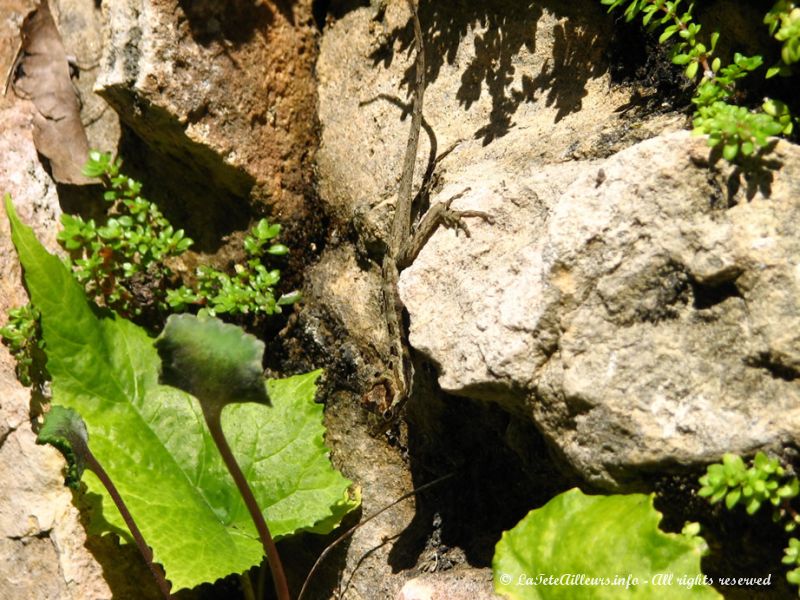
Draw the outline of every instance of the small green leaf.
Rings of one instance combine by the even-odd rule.
[[[73,489],[79,489],[86,463],[85,451],[88,447],[88,435],[85,424],[75,410],[52,404],[37,435],[36,443],[41,445],[50,444],[59,450],[64,456],[68,464],[68,471],[66,484]]]
[[[739,147],[738,143],[734,142],[723,145],[723,155],[725,159],[729,161],[733,161],[736,157],[738,153]]]
[[[738,502],[741,497],[741,491],[738,487],[728,492],[725,498],[725,504],[728,509],[732,509]]]
[[[255,402],[268,403],[262,365],[264,343],[234,325],[226,324],[215,318],[185,314],[170,316],[161,335],[155,343],[162,360],[162,381],[193,395],[203,402],[216,402],[216,410],[231,402]]]
[[[678,28],[675,24],[671,26],[666,27],[659,38],[659,43],[662,44],[664,43],[677,32]]]
[[[279,256],[288,254],[289,250],[285,245],[281,244],[274,244],[269,247],[267,251],[269,254]]]
[[[748,503],[746,507],[746,511],[749,515],[753,515],[759,510],[761,503],[757,498],[752,498]]]
[[[281,306],[290,305],[295,303],[302,299],[302,295],[300,291],[294,291],[284,294],[277,300],[277,304]]]

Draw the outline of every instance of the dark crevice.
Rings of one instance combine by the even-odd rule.
[[[511,415],[497,406],[444,394],[428,381],[416,381],[415,393],[406,406],[408,428],[408,454],[415,485],[422,485],[437,477],[453,473],[453,477],[418,497],[417,512],[413,521],[403,533],[391,552],[389,561],[395,571],[412,568],[429,559],[431,549],[441,561],[453,560],[458,548],[472,567],[487,567],[491,564],[494,547],[503,532],[511,528],[534,507],[542,506],[555,495],[575,485],[576,479],[562,475],[556,465],[546,440],[529,420]]]
[[[744,298],[734,281],[727,281],[717,284],[702,284],[693,280],[691,284],[694,300],[693,305],[695,309],[699,310],[708,309],[720,304],[731,298]]]
[[[359,8],[370,6],[370,0],[315,0],[313,5],[312,10],[317,26],[322,30],[328,17],[338,20],[345,16],[348,13]]]
[[[749,367],[763,369],[769,372],[774,379],[778,379],[789,382],[795,381],[800,378],[800,372],[795,368],[782,364],[767,352],[761,352],[755,356],[747,357],[743,362]]]
[[[7,540],[8,539],[15,541],[20,541],[32,539],[49,539],[51,531],[51,529],[47,529],[41,531],[29,534],[18,536],[7,536]]]
[[[214,42],[236,46],[249,42],[256,33],[268,30],[275,22],[275,8],[291,23],[294,21],[292,11],[286,2],[275,2],[271,5],[250,0],[229,0],[223,3],[212,0],[179,0],[179,4],[188,22],[191,34],[195,42],[205,47],[210,46]]]
[[[10,427],[1,435],[0,436],[0,448],[4,445],[9,436],[15,431],[17,430],[17,427]]]

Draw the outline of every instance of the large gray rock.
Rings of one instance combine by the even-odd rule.
[[[761,448],[778,449],[800,437],[800,317],[798,272],[800,199],[800,148],[781,141],[771,157],[780,170],[752,179],[737,190],[738,175],[728,167],[708,168],[705,140],[680,131],[648,140],[604,160],[529,169],[479,163],[464,167],[438,197],[444,199],[458,188],[473,187],[457,206],[485,210],[495,216],[497,224],[472,223],[472,238],[458,237],[451,231],[439,231],[401,278],[401,294],[411,317],[411,344],[436,361],[441,387],[453,393],[503,403],[507,408],[530,416],[566,461],[587,480],[610,489],[626,488],[648,472],[716,460],[723,452],[748,453]]]

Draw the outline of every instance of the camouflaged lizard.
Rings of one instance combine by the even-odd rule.
[[[481,211],[458,211],[451,209],[451,203],[467,191],[463,191],[445,202],[436,204],[429,208],[416,225],[412,228],[414,198],[412,186],[422,120],[422,112],[425,87],[425,58],[424,45],[420,21],[414,0],[407,0],[413,22],[416,58],[411,121],[390,235],[382,262],[382,309],[390,342],[390,373],[373,386],[373,392],[382,387],[383,399],[379,406],[383,417],[388,423],[398,415],[402,407],[411,394],[414,374],[407,334],[403,317],[404,307],[399,295],[398,284],[400,272],[412,263],[427,241],[440,225],[459,228],[469,236],[467,228],[461,221],[461,217],[480,217],[492,224],[492,217]]]

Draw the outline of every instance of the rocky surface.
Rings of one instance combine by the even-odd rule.
[[[361,392],[386,358],[386,334],[380,315],[380,275],[375,262],[391,216],[408,130],[413,39],[405,0],[369,3],[334,0],[318,53],[310,0],[249,2],[154,0],[96,3],[92,0],[53,1],[66,47],[78,56],[83,115],[92,146],[113,150],[120,130],[103,97],[122,116],[122,154],[155,200],[174,198],[164,209],[209,255],[247,226],[253,204],[284,224],[300,268],[331,219],[323,255],[306,276],[306,307],[292,319],[305,351],[316,348],[338,393],[326,398],[328,438],[337,467],[362,486],[364,516],[437,476],[458,471],[460,480],[403,503],[361,528],[329,560],[313,589],[322,598],[492,598],[488,567],[494,540],[529,508],[558,492],[562,481],[545,462],[540,432],[565,470],[608,490],[636,489],[647,475],[714,460],[724,451],[776,449],[798,436],[797,236],[798,148],[780,142],[772,158],[781,171],[748,179],[717,164],[709,168],[705,143],[681,131],[686,119],[668,112],[640,116],[630,89],[613,84],[611,20],[596,0],[565,2],[424,2],[421,17],[428,45],[425,121],[415,183],[431,175],[433,203],[461,194],[455,207],[488,211],[496,222],[469,219],[470,237],[440,230],[401,278],[401,291],[410,315],[411,342],[439,383],[419,390],[402,426],[376,437]],[[0,577],[0,598],[143,598],[156,593],[133,548],[84,534],[72,494],[61,485],[63,461],[53,449],[34,445],[36,405],[14,379],[11,358],[0,348]],[[52,249],[59,209],[87,208],[73,190],[56,189],[37,158],[29,136],[30,113],[23,100],[0,100],[0,191],[11,191],[21,216]],[[4,218],[0,219],[0,312],[26,300]],[[8,69],[16,29],[33,2],[23,0],[0,24],[0,65]],[[288,554],[317,556],[321,541],[305,537],[280,542]],[[288,559],[292,585],[306,574],[301,559]],[[224,594],[238,583],[184,594]],[[536,470],[539,497],[522,480]],[[313,207],[315,175],[324,210]]]
[[[308,204],[316,135],[315,103],[316,97],[312,70],[316,55],[316,33],[309,0],[295,2],[238,0],[233,2],[161,0],[131,1],[103,3],[107,34],[96,91],[114,107],[137,140],[132,144],[138,168],[159,180],[160,194],[177,204],[181,220],[206,252],[217,249],[219,236],[246,228],[250,202],[263,203],[268,211],[302,240],[307,223],[317,217]]]
[[[418,183],[438,155],[435,188],[456,180],[448,174],[464,165],[480,163],[485,170],[508,163],[528,173],[541,171],[541,165],[604,156],[684,121],[668,114],[637,122],[617,110],[630,101],[630,90],[612,85],[605,56],[609,49],[609,23],[597,2],[574,2],[557,8],[503,1],[482,5],[424,4],[421,13],[428,45],[424,121],[416,172]],[[324,32],[317,69],[322,133],[317,162],[320,194],[334,218],[333,252],[350,254],[346,261],[326,254],[308,277],[311,282],[326,281],[330,291],[313,282],[312,291],[334,314],[363,356],[362,363],[375,364],[386,351],[386,333],[375,325],[379,309],[378,272],[363,273],[371,268],[365,257],[379,247],[389,225],[407,137],[412,38],[406,2],[393,0],[383,9],[369,7],[350,11]],[[360,315],[346,314],[353,310],[335,298],[357,297]],[[338,246],[354,232],[360,248]],[[339,274],[333,280],[324,274],[332,268]],[[451,189],[455,193],[472,183]]]
[[[0,579],[3,583],[0,596],[4,600],[35,598],[66,600],[79,597],[78,590],[97,598],[111,598],[111,593],[102,576],[102,568],[83,545],[86,538],[69,490],[63,486],[64,461],[54,448],[36,446],[30,411],[32,401],[30,390],[19,385],[14,373],[15,362],[4,346],[0,348],[0,479],[4,483],[0,488]],[[31,137],[33,107],[29,102],[7,100],[0,103],[0,129],[4,132],[0,140],[0,188],[11,195],[21,218],[33,226],[40,238],[51,250],[55,248],[55,224],[60,212],[55,186],[40,164]],[[0,219],[0,324],[5,324],[7,309],[26,303],[27,297],[20,281],[21,272],[11,241],[7,219]]]
[[[430,53],[422,150],[417,164],[418,181],[432,156],[438,156],[433,202],[464,194],[453,206],[490,212],[498,223],[470,220],[471,238],[441,229],[401,278],[401,291],[410,315],[411,344],[435,364],[443,391],[496,403],[535,422],[565,466],[593,484],[612,490],[637,488],[648,474],[713,461],[726,451],[747,453],[759,448],[778,449],[798,436],[796,336],[792,194],[797,192],[797,151],[787,143],[777,145],[772,182],[709,166],[706,143],[685,133],[658,135],[683,128],[683,120],[665,115],[639,120],[625,112],[630,92],[611,85],[604,59],[608,37],[600,7],[591,2],[544,9],[499,5],[460,10],[439,5],[422,9]],[[322,145],[319,153],[320,191],[336,216],[354,215],[353,230],[369,256],[386,232],[405,145],[411,36],[404,2],[387,2],[385,7],[350,11],[325,33],[319,63]],[[367,304],[360,315],[372,315],[380,296],[363,288],[370,261],[348,260],[329,291],[331,297],[357,297]],[[360,347],[381,351],[382,333],[360,325],[359,314],[339,312],[346,328],[361,333]],[[505,27],[502,40],[494,35],[491,25]],[[534,41],[520,42],[532,30]]]
[[[659,132],[674,116],[635,124],[618,110],[630,101],[630,89],[612,86],[606,55],[610,49],[610,20],[597,2],[581,1],[543,8],[536,3],[498,0],[488,3],[424,3],[420,14],[427,45],[424,120],[415,178],[420,182],[430,160],[457,145],[460,164],[473,163],[491,156],[529,166],[605,155]],[[319,113],[323,128],[318,160],[320,194],[336,215],[349,222],[355,216],[362,237],[380,234],[391,211],[408,134],[413,40],[406,1],[390,0],[385,9],[363,8],[350,12],[324,32],[317,69],[319,84]],[[523,146],[518,135],[510,143],[507,133],[519,132],[528,142]]]
[[[444,573],[424,575],[410,580],[405,584],[396,600],[490,600],[502,598],[492,593],[492,574],[489,569],[481,570],[467,570],[448,571]]]
[[[800,435],[798,304],[796,220],[800,206],[800,148],[781,141],[770,158],[783,167],[760,184],[753,180],[733,194],[737,175],[725,169],[708,168],[705,141],[681,131],[648,140],[604,160],[543,168],[538,173],[506,172],[478,163],[453,178],[474,189],[458,205],[495,214],[496,225],[475,224],[470,240],[444,230],[436,234],[401,279],[401,294],[411,316],[411,344],[439,364],[439,383],[450,392],[503,403],[508,408],[530,416],[567,462],[588,481],[609,489],[625,489],[647,473],[716,460],[726,451],[745,454],[760,448],[778,450]]]

